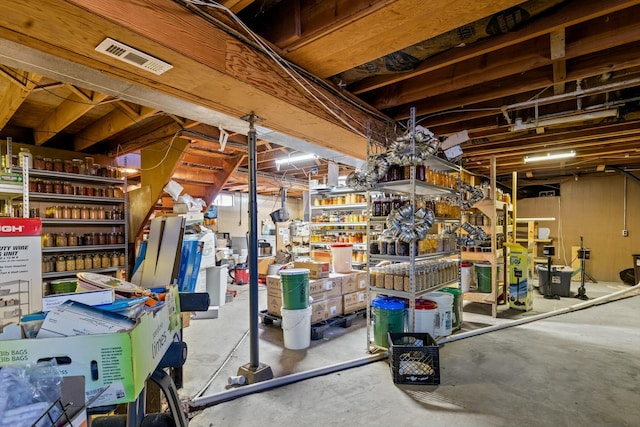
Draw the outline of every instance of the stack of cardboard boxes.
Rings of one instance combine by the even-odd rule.
[[[329,273],[329,264],[321,262],[296,262],[293,268],[304,268],[309,269],[309,294],[313,301],[311,302],[312,312],[311,323],[313,324],[336,317],[352,313],[362,309],[366,308],[366,272],[356,271],[346,274]],[[279,275],[268,275],[267,280],[267,312],[272,315],[281,317],[282,297],[282,289]]]

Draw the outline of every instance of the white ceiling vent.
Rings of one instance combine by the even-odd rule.
[[[95,49],[97,51],[113,57],[158,75],[160,75],[174,67],[172,65],[122,43],[107,37],[105,40],[98,45]]]

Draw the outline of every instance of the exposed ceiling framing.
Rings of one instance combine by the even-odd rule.
[[[419,123],[443,138],[466,129],[471,139],[462,144],[464,166],[475,174],[487,174],[490,156],[496,156],[498,178],[508,179],[513,171],[521,172],[525,183],[609,170],[633,172],[640,167],[640,60],[635,53],[640,47],[640,0],[504,0],[485,2],[462,0],[453,9],[449,0],[434,0],[427,7],[410,0],[267,0],[220,0],[239,20],[211,2],[182,0],[53,0],[38,4],[24,0],[0,3],[0,136],[39,146],[115,156],[178,137],[189,139],[174,176],[198,197],[211,198],[218,190],[247,191],[247,124],[240,118],[252,112],[261,118],[259,125],[280,135],[269,139],[267,131],[258,144],[259,192],[275,195],[283,184],[291,189],[289,195],[299,195],[309,178],[318,179],[327,173],[327,161],[339,161],[341,173],[346,173],[366,158],[366,126],[393,139],[393,131],[401,131],[411,107],[416,107]],[[158,76],[93,50],[107,36],[172,64],[170,70]],[[573,149],[577,154],[574,159],[532,165],[522,162],[526,155]],[[277,170],[274,159],[302,151],[319,153],[323,159]],[[594,118],[588,114],[613,109],[616,115]],[[262,38],[253,38],[247,26]]]

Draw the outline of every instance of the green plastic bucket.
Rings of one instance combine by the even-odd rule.
[[[282,308],[289,310],[306,309],[309,305],[309,269],[288,269],[280,271],[283,298],[282,299]]]
[[[441,289],[441,291],[449,293],[454,296],[454,300],[452,310],[452,329],[456,330],[460,329],[462,325],[463,307],[463,297],[462,299],[463,292],[459,288],[455,287],[446,287]]]
[[[475,263],[474,266],[476,273],[476,281],[479,292],[488,293],[492,293],[492,265],[489,263]]]
[[[400,333],[404,332],[405,307],[406,305],[404,301],[396,298],[382,297],[377,297],[372,302],[372,310],[374,317],[374,340],[375,344],[382,347],[389,348],[388,337],[388,332]]]

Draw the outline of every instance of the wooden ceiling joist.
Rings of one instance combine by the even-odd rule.
[[[2,100],[0,104],[0,129],[3,129],[24,101],[40,80],[42,76],[24,71],[11,69],[7,67],[2,67],[2,71],[0,74],[6,82]]]
[[[124,108],[125,103],[119,102],[118,107],[102,118],[96,121],[77,134],[74,139],[74,147],[75,151],[82,151],[128,128],[137,124],[143,120],[156,114],[158,110],[152,108],[142,107],[138,112],[128,107]]]
[[[105,0],[98,2],[87,0],[52,0],[33,8],[28,3],[0,4],[0,36],[92,68],[106,70],[112,75],[149,89],[156,90],[237,118],[242,117],[253,111],[264,120],[262,124],[272,130],[342,151],[362,159],[366,151],[365,128],[368,119],[374,128],[384,127],[385,121],[370,115],[317,83],[309,81],[304,89],[265,54],[238,40],[176,2],[171,0]],[[106,35],[160,58],[172,64],[174,68],[160,76],[142,72],[137,68],[105,55],[97,54],[94,49]],[[332,106],[330,111],[316,100],[318,98],[331,100],[322,104]],[[162,31],[158,31],[158,22],[163,22]],[[315,99],[306,91],[315,92]]]
[[[36,145],[41,145],[91,110],[102,101],[107,98],[107,95],[101,93],[93,92],[89,95],[84,94],[79,96],[75,90],[73,93],[56,108],[54,112],[41,123],[38,127],[34,128],[34,138]]]
[[[403,73],[371,77],[351,85],[350,89],[353,94],[360,94],[423,74],[438,70],[466,60],[522,43],[528,40],[547,35],[553,32],[617,12],[640,4],[640,0],[611,0],[604,2],[600,0],[581,0],[579,4],[572,2],[555,13],[548,17],[539,19],[515,31],[476,42],[468,46],[452,49],[422,63],[414,70]],[[599,37],[601,44],[606,38]]]

